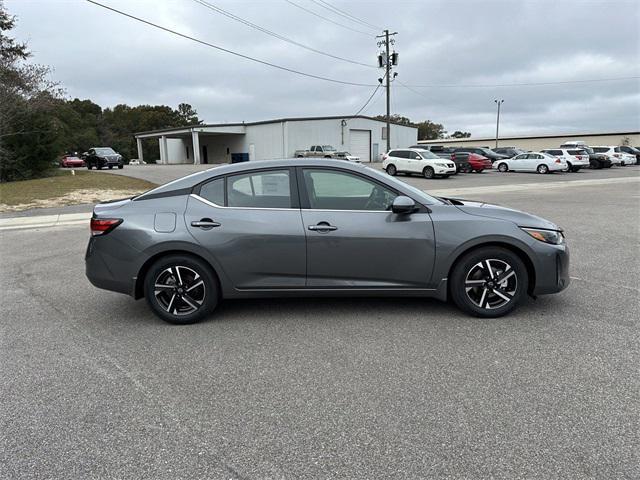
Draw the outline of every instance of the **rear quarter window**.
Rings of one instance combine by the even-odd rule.
[[[201,186],[200,191],[200,196],[205,199],[217,205],[221,206],[225,206],[224,178],[220,178],[209,182]]]

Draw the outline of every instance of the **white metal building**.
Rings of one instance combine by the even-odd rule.
[[[175,128],[145,132],[135,134],[139,158],[143,160],[142,141],[151,139],[160,142],[160,164],[183,164],[187,163],[200,164],[230,163],[234,154],[243,154],[250,160],[261,160],[291,158],[296,150],[308,149],[313,145],[332,145],[338,150],[345,150],[359,157],[364,162],[379,161],[386,148],[386,122],[365,116],[289,118],[247,123],[198,125],[191,127]],[[417,128],[391,123],[391,148],[411,146],[417,142]]]
[[[556,148],[565,142],[576,141],[583,141],[588,145],[596,146],[603,145],[623,145],[640,146],[640,132],[636,131],[624,131],[620,132],[594,133],[559,134],[534,135],[526,136],[500,136],[498,146],[505,147],[511,146],[529,150],[536,151],[548,148]],[[419,141],[420,144],[432,144],[450,146],[485,146],[490,148],[495,147],[496,143],[495,137],[472,138],[456,138]]]

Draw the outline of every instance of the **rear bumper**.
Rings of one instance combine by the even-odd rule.
[[[135,276],[137,273],[137,262],[120,258],[106,254],[104,249],[95,248],[98,241],[106,240],[107,238],[91,237],[88,244],[85,256],[85,272],[87,277],[91,284],[98,288],[125,294],[130,295],[134,295],[135,285]]]

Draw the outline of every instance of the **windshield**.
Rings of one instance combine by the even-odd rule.
[[[329,145],[323,145],[322,147],[324,152],[329,151],[336,151],[336,150],[333,146]]]
[[[478,148],[478,150],[482,151],[485,156],[490,156],[495,155],[495,152],[492,151],[488,149],[484,148]]]
[[[419,153],[422,157],[424,159],[441,159],[438,156],[430,151],[420,151]]]
[[[101,155],[112,155],[117,153],[112,149],[113,148],[107,147],[105,148],[95,148],[95,150],[96,154]]]
[[[609,148],[607,147],[594,147],[592,150],[597,153],[604,153],[609,151]]]

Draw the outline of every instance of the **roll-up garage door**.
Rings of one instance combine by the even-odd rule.
[[[353,155],[360,157],[361,162],[371,162],[371,130],[360,130],[350,129],[350,143],[349,152]]]

